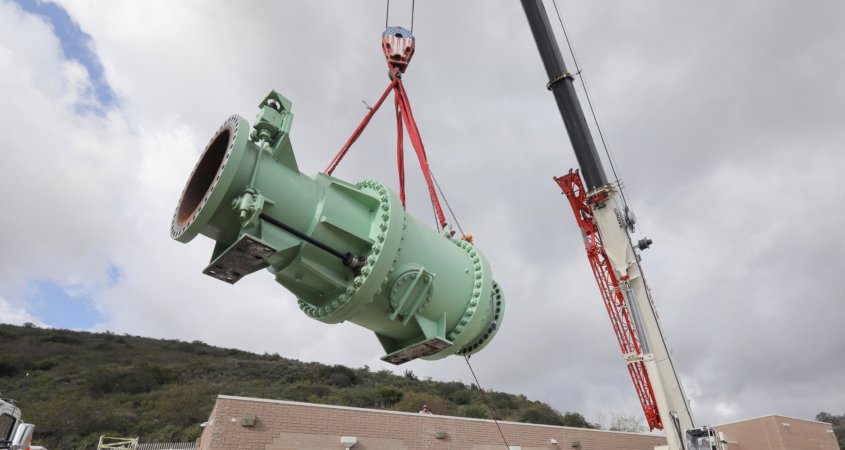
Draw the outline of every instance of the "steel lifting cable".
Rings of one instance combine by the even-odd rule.
[[[414,23],[415,9],[415,0],[412,0],[411,17],[410,30],[413,34]],[[390,0],[386,0],[385,28],[389,27],[388,23],[389,23]]]
[[[448,200],[440,186],[435,176],[434,172],[429,169],[430,172],[435,185],[439,193],[451,216],[453,221],[462,237],[463,238],[471,243],[472,243],[472,236],[465,234],[457,218],[457,217],[449,203]]]
[[[368,108],[368,113],[326,169],[325,173],[331,175],[352,145],[356,141],[391,91],[394,91],[394,106],[397,123],[397,165],[401,202],[405,206],[404,145],[403,125],[408,128],[409,137],[416,152],[427,186],[436,223],[435,228],[445,229],[448,225],[442,210],[437,193],[442,197],[452,218],[463,238],[472,243],[472,237],[465,234],[443,191],[430,168],[422,141],[414,119],[409,100],[401,78],[413,54],[415,41],[413,34],[415,11],[415,0],[411,3],[411,29],[407,36],[399,36],[408,31],[398,27],[389,28],[390,0],[386,0],[385,29],[382,46],[390,68],[391,82],[374,106]],[[392,30],[399,32],[394,36],[400,39],[394,39],[388,34]],[[392,45],[398,44],[399,49],[386,47],[388,43]],[[398,53],[394,50],[406,50],[407,54]]]
[[[603,147],[608,158],[609,163],[621,195],[624,207],[628,209],[629,207],[625,193],[622,187],[621,181],[616,169],[613,157],[611,153],[604,133],[600,123],[587,86],[586,78],[583,74],[572,44],[558,7],[556,0],[552,1],[568,48],[576,69],[576,74],[581,79],[581,83],[589,108]]]
[[[400,113],[399,109],[401,106],[397,97],[396,101],[397,117],[397,137],[398,141],[397,148],[397,155],[400,186],[404,186],[404,172],[402,140],[403,140],[401,123],[399,121]],[[459,223],[457,217],[451,207],[430,166],[428,166],[428,171],[440,196],[443,200],[456,226],[463,237],[467,237]],[[432,207],[435,219],[439,226],[443,227],[443,222],[438,215],[436,206],[432,202]],[[415,0],[412,0],[411,17],[411,32],[413,34],[415,13]],[[387,6],[385,28],[388,28],[390,0],[387,0]],[[404,204],[404,188],[400,193]],[[471,242],[471,235],[468,240]]]
[[[469,356],[464,355],[464,358],[469,369],[473,377],[484,402],[487,407],[494,422],[501,436],[506,447],[510,449],[508,442],[500,426],[496,415],[491,403],[487,397],[484,390],[481,385],[471,365],[469,360]]]

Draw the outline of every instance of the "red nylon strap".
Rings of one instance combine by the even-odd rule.
[[[358,138],[370,121],[372,117],[382,104],[390,91],[394,89],[399,79],[395,77],[375,105],[370,110],[338,153],[332,160],[329,165],[324,171],[325,174],[331,175],[341,160],[346,154],[351,146]]]
[[[400,189],[400,197],[403,207],[405,207],[404,171],[404,166],[403,131],[401,107],[398,95],[394,95],[397,126],[397,158],[398,174]]]
[[[445,228],[447,223],[438,198],[430,171],[424,147],[404,87],[400,78],[394,74],[392,81],[375,105],[370,110],[338,153],[332,160],[324,172],[330,176],[351,146],[358,138],[366,127],[375,113],[383,103],[390,91],[394,91],[394,99],[397,122],[397,161],[400,189],[400,199],[405,207],[403,131],[403,124],[407,128],[409,138],[416,153],[429,193],[440,227]]]
[[[396,88],[396,93],[399,97],[403,108],[404,113],[402,117],[408,130],[408,134],[416,153],[425,180],[427,185],[432,204],[434,207],[441,228],[445,228],[447,223],[439,201],[431,175],[427,158],[419,131],[413,116],[404,86],[400,78]]]

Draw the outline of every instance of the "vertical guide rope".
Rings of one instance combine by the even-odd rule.
[[[414,25],[415,5],[415,0],[412,0],[411,22],[411,25],[410,29],[411,33],[413,33]]]
[[[477,387],[482,396],[483,401],[484,401],[499,432],[507,448],[510,449],[510,447],[504,434],[499,424],[494,410],[486,395],[484,390],[481,386],[477,377],[469,361],[469,357],[465,355],[464,358],[469,369],[475,381]]]
[[[387,0],[386,5],[386,11],[385,24],[385,28],[388,28],[389,17],[390,1],[391,0]]]
[[[414,27],[415,7],[415,0],[412,0],[411,19],[410,30],[412,34]],[[388,23],[389,23],[390,0],[387,0],[386,3],[385,29],[389,27]]]

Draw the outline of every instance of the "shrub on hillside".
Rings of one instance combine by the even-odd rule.
[[[561,414],[549,406],[541,403],[537,403],[522,411],[518,421],[523,422],[539,424],[554,425],[560,426],[565,425]]]
[[[94,373],[89,382],[89,389],[92,395],[98,396],[119,393],[135,394],[146,393],[158,388],[172,380],[173,375],[169,369],[154,365],[141,365],[123,369],[103,369]]]
[[[317,399],[331,395],[334,391],[332,388],[326,385],[317,383],[313,383],[309,381],[303,381],[288,386],[285,390],[284,398],[288,400],[306,402],[310,399]]]
[[[174,386],[164,392],[155,403],[155,416],[164,422],[182,427],[193,425],[204,422],[207,418],[209,408],[213,405],[215,395],[211,391],[206,381],[200,380],[187,384]]]
[[[340,365],[334,365],[332,366],[324,366],[317,370],[317,376],[327,384],[339,387],[347,387],[358,384],[360,381],[358,374],[353,369]]]
[[[487,419],[491,418],[489,417],[489,411],[487,407],[481,404],[467,404],[459,407],[459,414],[464,417]]]
[[[476,391],[467,389],[463,390],[457,391],[449,395],[448,399],[452,402],[458,405],[467,405],[475,401],[477,396]]]
[[[19,362],[10,360],[0,360],[0,378],[5,377],[12,377],[20,373],[22,370],[21,364]]]
[[[41,342],[50,343],[50,342],[57,343],[67,344],[72,345],[81,345],[83,342],[83,340],[77,336],[64,334],[53,334],[45,337],[41,339]]]
[[[390,407],[401,401],[404,395],[404,392],[394,387],[390,386],[383,386],[378,389],[378,397],[379,401],[378,404],[382,407]]]
[[[438,395],[422,392],[411,391],[404,394],[402,400],[397,403],[393,409],[406,412],[419,412],[422,406],[428,404],[432,413],[440,415],[454,415],[453,405]]]

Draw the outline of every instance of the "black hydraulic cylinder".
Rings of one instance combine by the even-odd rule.
[[[525,12],[549,79],[548,89],[553,93],[576,155],[582,174],[588,189],[591,190],[607,184],[607,178],[597,151],[584,114],[575,90],[573,76],[567,71],[548,18],[542,0],[521,0]]]

